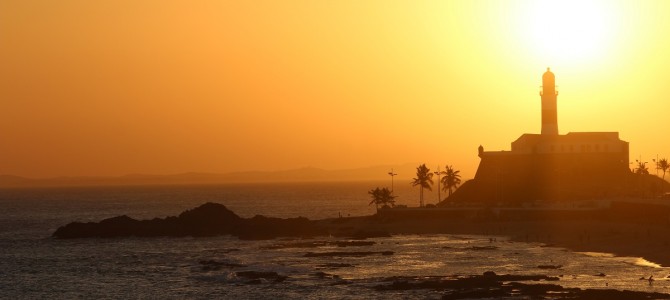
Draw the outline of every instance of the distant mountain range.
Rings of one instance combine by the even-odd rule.
[[[47,187],[88,186],[115,186],[138,185],[182,185],[205,184],[234,183],[269,182],[307,182],[330,181],[347,181],[390,180],[388,173],[392,168],[397,175],[396,179],[409,179],[414,176],[417,164],[404,164],[393,166],[378,166],[354,169],[328,170],[310,167],[279,171],[256,171],[225,173],[197,173],[193,172],[169,175],[130,174],[118,177],[61,177],[36,179],[10,175],[0,175],[0,188]]]

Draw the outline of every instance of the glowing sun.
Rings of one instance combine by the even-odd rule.
[[[519,19],[521,39],[531,55],[535,56],[549,65],[577,63],[582,63],[596,59],[605,55],[610,51],[617,31],[617,21],[614,15],[614,2],[609,1],[559,1],[537,0],[526,3]]]

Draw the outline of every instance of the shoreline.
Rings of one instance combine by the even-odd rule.
[[[574,252],[590,252],[607,253],[619,257],[627,257],[640,258],[662,267],[670,267],[670,255],[666,254],[670,243],[670,236],[666,235],[668,226],[619,222],[587,221],[500,221],[478,222],[473,220],[423,219],[409,218],[405,219],[396,217],[388,218],[378,215],[370,216],[324,219],[314,221],[326,227],[330,233],[336,236],[363,236],[367,233],[373,236],[380,233],[386,233],[391,235],[414,234],[461,234],[487,236],[491,237],[504,236],[515,242],[538,242],[551,247],[562,247]]]
[[[444,210],[436,209],[420,210],[388,209],[369,216],[345,217],[311,220],[302,217],[285,219],[260,216],[241,218],[223,205],[210,202],[183,212],[178,216],[145,220],[136,220],[125,215],[89,223],[73,222],[58,228],[51,236],[64,239],[78,238],[152,237],[163,236],[206,236],[229,235],[248,240],[263,240],[283,237],[310,238],[325,236],[359,239],[407,234],[461,234],[494,237],[503,235],[516,242],[537,242],[545,245],[565,248],[575,252],[601,252],[626,257],[638,257],[661,266],[670,267],[670,255],[666,255],[670,242],[670,237],[666,234],[670,228],[670,220],[663,218],[651,218],[639,214],[634,218],[624,218],[616,211],[579,211],[577,215],[551,211],[524,211],[524,215],[504,218],[493,216],[489,210]],[[630,209],[620,210],[630,216]],[[652,209],[651,213],[657,213],[660,209]]]

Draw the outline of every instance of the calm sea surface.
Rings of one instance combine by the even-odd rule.
[[[284,248],[275,246],[295,242],[291,240],[242,241],[229,237],[194,238],[135,238],[56,240],[49,237],[58,227],[73,221],[96,221],[124,214],[138,219],[171,216],[206,202],[221,202],[242,217],[250,217],[257,214],[279,217],[303,216],[313,219],[351,215],[366,215],[374,212],[374,207],[368,206],[369,198],[367,191],[377,186],[387,186],[388,182],[363,182],[359,183],[244,184],[232,185],[22,189],[0,190],[0,298],[227,298],[250,299],[289,298],[385,298],[439,298],[442,293],[426,290],[381,292],[372,288],[389,276],[474,275],[490,270],[500,274],[543,274],[562,277],[554,283],[572,287],[591,288],[610,288],[670,293],[670,270],[636,258],[624,258],[595,253],[576,253],[559,248],[544,247],[540,244],[515,243],[498,236],[494,251],[470,251],[473,246],[490,246],[489,236],[415,235],[370,239],[376,243],[370,246],[343,248],[326,245],[314,248]],[[328,258],[303,257],[305,253],[331,251],[394,251],[395,255],[383,256]],[[284,281],[261,280],[250,283],[248,279],[235,276],[238,271],[272,271],[287,277]],[[405,183],[395,183],[399,204],[416,205],[418,192]],[[658,279],[652,285],[637,279],[651,275]],[[538,269],[538,265],[563,265],[560,269]],[[202,263],[207,261],[233,265],[213,267]],[[436,194],[427,194],[425,203],[435,203]],[[326,237],[314,241],[338,241]],[[603,272],[605,277],[593,276]]]

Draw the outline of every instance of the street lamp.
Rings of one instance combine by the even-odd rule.
[[[392,168],[391,172],[386,173],[391,176],[392,180],[392,184],[391,195],[394,196],[394,186],[393,177],[397,175],[398,174],[394,173],[393,168]]]
[[[440,177],[441,173],[439,169],[439,164],[437,167],[437,171],[434,172],[434,174],[436,174],[438,178],[437,177],[438,185],[438,199],[437,203],[439,203],[441,201],[440,186]]]

